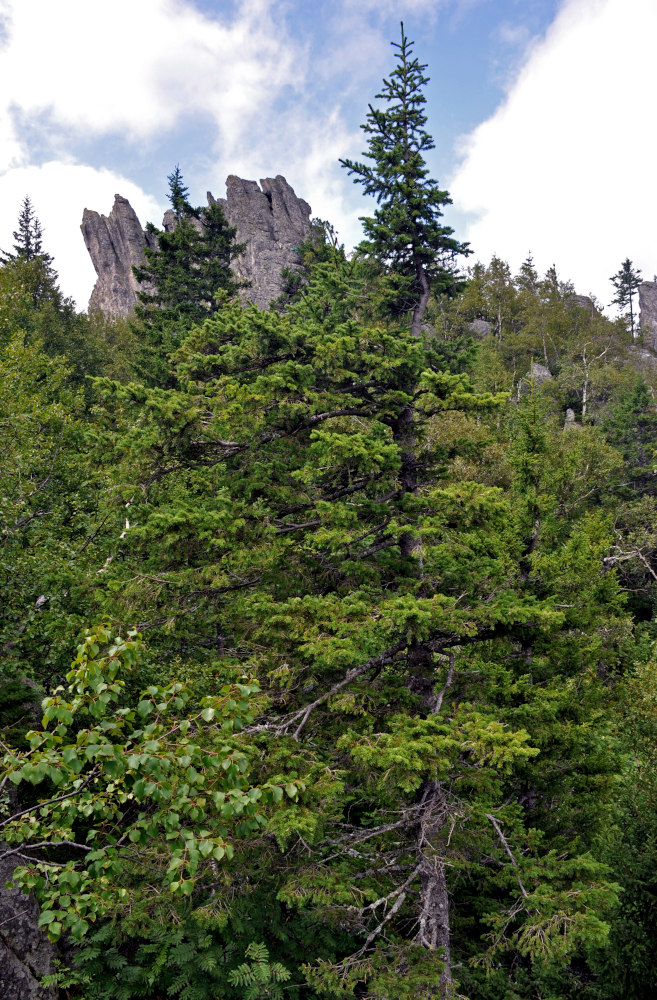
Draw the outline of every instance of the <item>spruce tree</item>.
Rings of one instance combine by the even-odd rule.
[[[457,257],[469,253],[467,245],[453,238],[453,229],[441,222],[444,207],[452,202],[450,197],[429,174],[424,155],[434,147],[433,139],[426,130],[425,98],[423,89],[430,79],[423,73],[426,67],[413,57],[413,42],[408,41],[402,21],[400,43],[391,43],[396,51],[397,65],[375,98],[385,103],[383,109],[370,105],[366,123],[360,127],[369,138],[367,151],[363,154],[371,163],[364,163],[346,159],[340,161],[368,195],[374,195],[379,206],[372,217],[362,217],[366,238],[358,247],[361,252],[379,262],[388,278],[385,300],[392,314],[412,313],[411,328],[413,336],[418,337],[432,289],[442,292],[453,290],[458,286],[454,268]]]
[[[635,268],[628,256],[623,262],[618,272],[609,279],[617,292],[611,303],[618,305],[621,310],[629,309],[630,327],[633,338],[638,337],[638,330],[635,330],[635,322],[633,302],[634,296],[642,281],[641,271]]]
[[[229,226],[221,207],[216,201],[204,209],[190,205],[180,169],[177,165],[169,178],[169,194],[174,220],[172,228],[160,231],[151,222],[146,228],[155,246],[145,248],[146,263],[132,269],[142,287],[138,294],[139,303],[135,311],[137,332],[140,336],[141,348],[136,366],[142,377],[155,384],[169,384],[168,354],[176,347],[191,328],[216,313],[222,293],[224,298],[234,296],[242,284],[231,269],[231,262],[244,251],[244,245],[236,243],[236,228]]]
[[[169,192],[168,197],[174,213],[179,222],[190,208],[188,200],[189,191],[186,185],[184,185],[182,174],[179,164],[176,164],[175,168],[167,178],[169,185]]]
[[[14,242],[13,253],[0,251],[0,255],[4,263],[13,260],[31,261],[39,258],[47,265],[52,264],[53,258],[43,250],[43,230],[30,198],[27,194],[23,200],[18,219],[18,228],[13,233]]]
[[[126,422],[125,439],[115,443],[125,457],[112,499],[122,517],[129,498],[136,528],[120,541],[107,578],[121,620],[144,622],[164,659],[192,656],[225,680],[255,670],[270,700],[252,734],[266,776],[288,769],[305,781],[303,804],[273,822],[271,830],[285,851],[249,857],[249,876],[271,909],[285,904],[291,929],[312,922],[318,943],[304,971],[317,993],[332,995],[383,997],[448,997],[457,978],[486,996],[477,961],[501,962],[510,982],[518,965],[544,961],[558,969],[582,945],[604,941],[606,906],[615,893],[589,849],[609,762],[598,748],[596,714],[605,691],[596,671],[613,668],[624,623],[615,577],[601,575],[601,554],[609,543],[605,518],[582,516],[564,526],[558,510],[573,497],[558,479],[562,448],[579,446],[580,436],[546,435],[541,413],[522,415],[511,491],[444,477],[449,450],[439,442],[450,419],[478,417],[503,400],[473,393],[465,376],[446,372],[439,356],[405,330],[363,326],[353,316],[363,295],[356,267],[338,254],[317,268],[300,299],[285,315],[230,306],[190,334],[175,356],[180,390],[166,392],[105,385],[113,413]],[[403,446],[393,431],[409,398],[400,387],[407,380],[419,386],[415,430],[422,447],[413,495],[402,484]],[[422,540],[415,559],[405,557],[403,539],[408,533]],[[271,957],[290,967],[283,941]],[[338,940],[330,955],[322,948],[327,932]]]

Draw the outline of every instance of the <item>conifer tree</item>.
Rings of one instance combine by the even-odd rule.
[[[180,169],[178,165],[168,177],[169,189],[168,195],[174,218],[173,227],[160,232],[151,222],[146,229],[157,246],[145,248],[146,263],[132,270],[143,287],[138,293],[139,303],[135,311],[141,342],[140,356],[137,366],[141,375],[156,384],[167,384],[169,377],[168,355],[192,327],[214,314],[219,306],[219,295],[234,296],[242,284],[231,269],[231,262],[243,252],[244,246],[236,242],[236,228],[229,226],[220,205],[214,202],[205,209],[191,206]]]
[[[596,671],[615,664],[615,637],[625,628],[615,578],[599,573],[608,535],[603,518],[582,516],[565,526],[558,516],[566,491],[558,479],[560,444],[579,446],[580,436],[547,438],[541,413],[529,414],[519,432],[513,491],[444,479],[446,449],[428,444],[428,427],[470,410],[480,415],[501,399],[472,393],[465,376],[445,373],[438,356],[404,330],[361,326],[349,311],[363,294],[354,263],[337,254],[316,269],[298,302],[284,315],[231,306],[191,333],[177,353],[178,391],[105,386],[126,423],[118,497],[129,496],[135,524],[108,572],[124,619],[143,621],[165,656],[193,655],[227,678],[253,668],[272,702],[254,731],[266,776],[290,767],[307,786],[299,813],[289,813],[271,828],[286,851],[278,860],[251,858],[250,876],[264,895],[287,907],[291,927],[311,921],[318,934],[346,935],[328,955],[318,947],[304,971],[317,993],[360,996],[366,981],[368,997],[449,997],[456,979],[484,989],[477,969],[454,972],[451,966],[485,957],[484,934],[512,980],[517,964],[544,961],[557,968],[582,945],[604,942],[606,907],[615,894],[600,865],[586,854],[597,818],[587,791],[604,783],[608,761],[601,760],[591,728],[604,691]],[[422,447],[415,494],[402,484],[403,448],[393,431],[409,398],[399,387],[407,379],[420,387],[415,434]],[[404,535],[422,539],[416,559],[404,556]],[[289,966],[283,943],[272,957]]]
[[[183,216],[190,208],[188,200],[189,191],[186,185],[184,185],[182,174],[179,164],[176,165],[173,171],[167,178],[169,185],[169,190],[168,199],[170,202],[174,213],[179,222]]]
[[[408,41],[402,21],[400,43],[391,43],[396,50],[397,65],[375,98],[385,103],[383,109],[370,105],[363,131],[368,137],[367,163],[344,159],[340,161],[366,193],[375,197],[379,206],[372,217],[362,217],[366,238],[360,245],[360,251],[381,263],[389,279],[387,303],[393,314],[412,313],[411,329],[413,336],[419,337],[422,323],[432,289],[443,292],[453,290],[457,285],[454,267],[457,257],[469,253],[467,245],[455,240],[452,228],[441,223],[443,208],[451,202],[448,192],[440,189],[436,181],[430,178],[424,155],[434,147],[433,139],[426,130],[425,98],[423,89],[430,79],[423,73],[426,67],[413,57],[413,42]]]
[[[617,292],[611,304],[617,304],[621,310],[629,309],[630,327],[633,338],[638,337],[638,332],[635,328],[634,308],[633,304],[634,296],[642,281],[641,271],[635,268],[628,256],[623,262],[618,272],[609,279]]]
[[[30,198],[27,194],[23,200],[18,219],[18,228],[13,232],[14,242],[13,253],[7,252],[0,252],[4,263],[10,260],[16,260],[29,261],[41,258],[47,266],[52,264],[53,258],[43,250],[43,232],[41,224],[36,214]]]

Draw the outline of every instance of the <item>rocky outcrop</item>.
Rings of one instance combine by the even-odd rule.
[[[569,304],[581,309],[584,309],[589,312],[595,312],[595,306],[593,301],[589,296],[572,293],[568,299]]]
[[[137,301],[136,294],[138,285],[131,268],[143,264],[145,246],[153,245],[152,238],[143,229],[136,214],[127,199],[117,194],[110,215],[106,217],[94,211],[84,210],[81,228],[85,244],[93,262],[98,278],[89,302],[89,311],[100,311],[110,317],[126,316],[132,311]]]
[[[52,1000],[56,995],[56,989],[44,987],[40,981],[43,976],[54,972],[55,948],[38,927],[39,908],[33,897],[24,894],[18,889],[6,889],[6,883],[10,881],[14,869],[18,863],[23,863],[16,855],[2,856],[8,847],[0,842],[0,997],[4,1000]]]
[[[639,328],[642,333],[644,346],[657,354],[657,281],[651,282],[643,282],[639,287]]]
[[[483,319],[479,318],[469,323],[469,330],[476,336],[482,338],[489,337],[493,330],[493,324]]]
[[[526,374],[524,378],[521,378],[518,384],[518,390],[517,395],[518,399],[532,392],[532,390],[539,387],[546,382],[552,380],[552,374],[546,366],[536,362],[532,362],[530,370]]]
[[[238,242],[247,244],[244,254],[235,261],[235,272],[252,285],[243,292],[243,298],[263,309],[282,292],[281,272],[283,268],[293,269],[299,265],[295,248],[309,236],[311,206],[299,198],[283,176],[261,180],[260,185],[230,174],[226,181],[227,197],[219,200],[231,225],[236,226]],[[208,199],[213,199],[209,192]]]
[[[582,425],[577,423],[575,413],[572,408],[567,408],[566,411],[564,426],[564,431],[582,430]]]
[[[237,228],[237,241],[246,245],[244,254],[232,263],[237,275],[251,284],[241,294],[242,299],[265,309],[282,292],[281,270],[299,266],[296,248],[310,233],[310,206],[297,196],[284,177],[266,178],[260,184],[231,175],[227,180],[226,199],[215,199],[208,191],[208,203],[219,201],[230,224]],[[85,209],[81,226],[85,242],[98,276],[88,307],[113,317],[128,315],[135,306],[138,287],[131,268],[144,262],[144,248],[154,239],[143,230],[135,213],[127,200],[117,195],[109,218]],[[172,212],[166,212],[163,222],[164,229],[170,230],[176,223]]]

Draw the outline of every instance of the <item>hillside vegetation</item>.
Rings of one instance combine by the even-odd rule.
[[[636,350],[635,317],[611,320],[551,270],[540,276],[529,258],[515,276],[501,259],[467,268],[469,249],[442,221],[449,197],[427,173],[423,70],[402,30],[393,70],[367,115],[365,161],[343,164],[377,203],[357,252],[347,255],[328,224],[316,221],[283,297],[266,311],[242,306],[229,266],[240,249],[217,204],[202,231],[177,167],[169,181],[178,227],[146,254],[150,287],[132,319],[114,323],[78,312],[62,295],[29,199],[0,272],[0,723],[4,762],[0,801],[4,855],[18,862],[13,878],[40,902],[40,925],[59,949],[59,967],[44,983],[75,1000],[191,1000],[468,998],[472,1000],[647,1000],[657,989],[657,674],[654,600],[657,577],[656,372]]]

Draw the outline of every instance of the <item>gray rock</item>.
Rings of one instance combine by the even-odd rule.
[[[564,427],[564,431],[577,430],[581,430],[581,425],[576,422],[575,413],[573,409],[567,407],[565,418]]]
[[[227,195],[225,199],[218,199],[230,224],[237,227],[237,241],[246,244],[245,253],[233,262],[234,273],[252,284],[241,293],[242,300],[264,308],[280,295],[283,287],[281,272],[284,267],[293,269],[299,265],[296,247],[307,238],[310,232],[310,206],[296,195],[283,176],[261,180],[260,184],[230,175],[227,180]],[[98,276],[88,307],[112,316],[127,316],[135,306],[138,286],[131,267],[143,263],[145,247],[152,238],[144,232],[137,217],[127,200],[117,195],[109,218],[85,209],[81,229]],[[175,227],[175,217],[170,209],[164,215],[163,226],[169,232]],[[208,204],[216,201],[208,191]]]
[[[536,388],[553,378],[547,366],[532,361],[531,370],[526,373],[525,377],[520,380],[518,384],[518,398],[531,392],[532,387]]]
[[[85,208],[81,228],[83,237],[98,277],[89,302],[89,311],[99,311],[110,317],[126,316],[132,311],[137,301],[136,294],[138,284],[132,272],[132,266],[139,266],[144,263],[144,250],[147,245],[154,245],[154,241],[142,228],[138,218],[127,199],[117,194],[109,216],[104,216]]]
[[[577,306],[579,308],[584,309],[590,312],[593,312],[595,308],[592,299],[588,296],[572,293],[568,299],[569,304]]]
[[[226,181],[227,197],[219,201],[230,224],[237,227],[237,241],[247,245],[244,254],[234,262],[235,273],[252,284],[242,294],[243,299],[261,308],[267,308],[282,292],[281,272],[283,268],[293,269],[299,265],[296,247],[308,237],[310,232],[310,206],[299,198],[282,175],[261,180],[259,184],[230,175]],[[212,201],[212,195],[208,192],[208,199]]]
[[[492,332],[493,328],[493,324],[483,319],[474,319],[469,325],[470,331],[476,336],[483,338],[489,336]]]
[[[639,346],[638,344],[632,344],[628,350],[628,359],[638,372],[642,375],[652,379],[657,368],[657,356],[654,349]]]
[[[6,883],[11,880],[14,869],[22,861],[15,855],[3,859],[2,853],[8,849],[4,843],[0,843],[0,997],[4,1000],[54,1000],[58,993],[54,987],[46,988],[39,982],[43,976],[54,972],[55,948],[38,927],[39,908],[33,896],[24,894],[18,889],[6,889]]]
[[[526,378],[533,381],[535,385],[540,385],[553,378],[548,368],[544,365],[532,361],[531,370],[527,373]]]
[[[657,354],[657,281],[647,282],[642,283],[639,287],[639,327],[642,332],[644,346]]]

